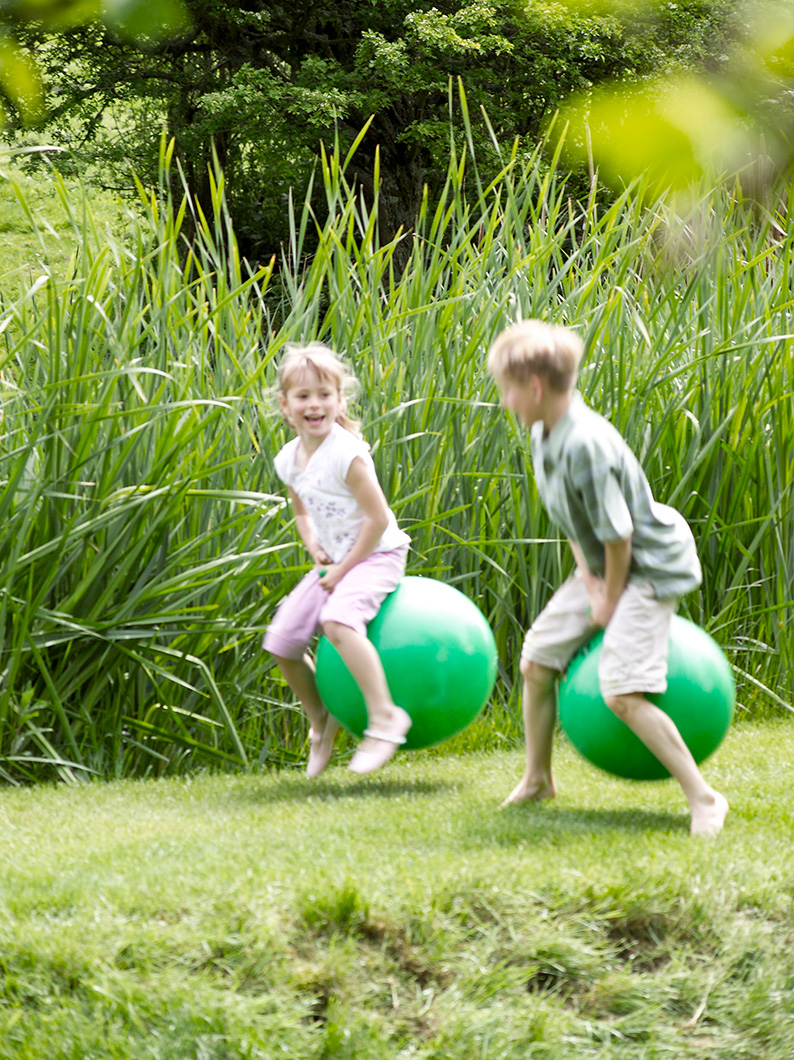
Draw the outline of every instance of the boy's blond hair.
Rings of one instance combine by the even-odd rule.
[[[525,383],[534,375],[544,380],[552,390],[563,393],[572,388],[576,383],[577,371],[584,352],[583,342],[576,333],[564,327],[551,325],[539,320],[533,319],[514,324],[501,332],[494,342],[488,355],[487,368],[490,374],[500,378],[506,376],[518,383]]]

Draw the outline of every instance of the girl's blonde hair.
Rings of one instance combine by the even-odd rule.
[[[565,392],[575,385],[578,369],[583,355],[584,347],[581,338],[568,328],[548,324],[539,320],[533,319],[514,324],[503,331],[495,340],[488,355],[487,368],[491,375],[506,376],[518,383],[527,382],[531,376],[535,375],[545,380],[551,389],[560,392]]]
[[[297,384],[306,373],[311,373],[321,382],[327,383],[337,389],[340,396],[340,410],[335,421],[361,440],[360,423],[350,417],[347,404],[357,396],[359,388],[357,380],[334,351],[321,343],[312,343],[305,346],[288,346],[279,366],[277,380],[277,388],[280,394],[285,395],[288,390]]]

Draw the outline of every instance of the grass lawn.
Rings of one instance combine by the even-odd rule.
[[[789,1060],[794,1053],[794,863],[792,859],[794,726],[787,720],[735,727],[703,770],[733,803],[726,830],[717,840],[690,839],[683,800],[673,782],[634,784],[596,772],[561,739],[557,761],[558,799],[552,804],[497,809],[522,768],[520,751],[462,755],[404,754],[372,778],[356,778],[339,763],[313,783],[296,771],[22,789],[0,791],[2,906],[0,913],[0,1058],[196,1058],[466,1058],[668,1058]]]
[[[68,271],[70,259],[80,252],[83,234],[80,227],[84,222],[82,202],[84,191],[76,179],[66,179],[59,183],[46,168],[34,173],[26,171],[18,161],[10,158],[0,144],[0,307],[6,307],[31,287],[42,273],[48,270],[61,279]],[[90,188],[90,216],[97,231],[124,231],[124,205],[116,194]]]

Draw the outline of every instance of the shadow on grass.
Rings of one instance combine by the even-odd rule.
[[[453,782],[423,779],[355,778],[346,776],[307,780],[302,774],[282,777],[276,784],[260,787],[252,784],[237,793],[239,799],[254,804],[289,802],[325,802],[337,800],[392,799],[398,797],[431,796],[454,790],[459,786]]]
[[[587,809],[535,803],[505,808],[486,820],[480,817],[472,820],[468,834],[482,843],[503,846],[519,845],[529,840],[558,843],[574,837],[604,835],[615,832],[644,833],[676,833],[687,834],[689,823],[688,815],[635,809],[610,810],[601,808]]]

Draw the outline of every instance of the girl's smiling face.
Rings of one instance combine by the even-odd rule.
[[[320,379],[316,373],[307,369],[296,378],[284,393],[279,394],[281,409],[288,422],[302,439],[308,441],[322,441],[330,432],[342,408],[342,398],[339,390],[332,382]]]

